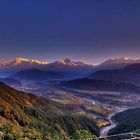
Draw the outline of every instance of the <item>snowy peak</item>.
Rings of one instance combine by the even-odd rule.
[[[64,64],[64,65],[68,64],[72,64],[72,61],[70,59],[66,58],[58,61],[56,62],[59,64]]]
[[[125,63],[132,61],[136,61],[132,59],[130,59],[127,57],[120,57],[122,58],[114,59],[113,58],[114,61],[123,63],[127,62]]]
[[[115,59],[110,59],[100,64],[102,65],[106,65],[119,64],[127,64],[136,63],[140,63],[140,60],[136,60],[130,59],[126,57],[123,57]]]
[[[130,59],[127,57],[122,57],[119,59],[123,60],[127,60],[126,61]]]
[[[78,62],[70,60],[69,58],[67,58],[60,60],[55,62],[55,63],[63,65],[76,66],[80,66],[89,65],[85,62],[79,61],[76,61]]]
[[[121,69],[130,64],[139,63],[140,63],[140,59],[138,60],[131,59],[126,57],[120,57],[122,58],[110,59],[96,66],[96,71],[99,70],[100,70],[107,69],[105,70],[114,69]]]
[[[19,57],[14,60],[6,61],[5,62],[1,61],[0,63],[0,67],[1,69],[5,69],[6,67],[6,69],[15,68],[28,68],[36,66],[45,65],[49,63],[47,62],[40,61],[38,60],[34,60],[25,58],[21,58]]]
[[[49,63],[47,62],[45,62],[37,60],[30,59],[24,58],[19,58],[21,57],[17,58],[16,57],[15,62],[16,64],[29,63],[33,64],[37,64],[44,65]]]

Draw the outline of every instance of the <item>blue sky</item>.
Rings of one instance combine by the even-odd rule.
[[[0,59],[11,59],[19,56],[24,57],[44,60],[48,61],[52,61],[66,57],[68,57],[77,60],[85,60],[91,63],[98,63],[105,60],[105,59],[118,57],[125,56],[136,59],[139,58],[140,48],[140,0],[115,0],[68,0],[26,0],[22,1],[16,0],[13,1],[9,0],[5,0],[0,2]]]

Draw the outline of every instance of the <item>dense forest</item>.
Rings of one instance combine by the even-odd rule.
[[[0,139],[11,139],[9,140],[19,139],[21,140],[26,138],[28,140],[28,139],[33,140],[39,139],[50,140],[62,140],[87,138],[92,136],[99,136],[99,129],[95,121],[84,116],[75,116],[67,115],[65,112],[58,103],[50,101],[50,100],[37,97],[33,95],[24,93],[16,90],[10,87],[9,87],[2,83],[0,83]]]
[[[140,128],[140,108],[135,108],[137,109],[130,109],[115,115],[112,119],[115,121],[116,121],[117,125],[117,127],[113,129],[109,132],[110,136],[112,134],[117,134],[130,132],[139,130]]]

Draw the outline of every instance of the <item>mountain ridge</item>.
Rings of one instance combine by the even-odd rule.
[[[70,58],[66,58],[50,63],[42,61],[29,59],[23,58],[16,58],[15,60],[4,62],[0,62],[0,76],[7,77],[11,75],[12,74],[13,76],[13,74],[22,70],[30,69],[34,68],[39,69],[45,71],[65,72],[69,72],[72,76],[73,73],[75,76],[78,75],[84,77],[91,74],[92,73],[101,70],[115,69],[119,69],[123,68],[129,64],[140,63],[140,60],[135,60],[122,57],[122,58],[115,59],[111,59],[104,62],[98,65],[94,66],[85,62],[81,61],[75,61],[68,59]]]
[[[88,78],[100,80],[107,80],[119,82],[130,83],[138,85],[140,84],[140,63],[135,63],[137,64],[132,64],[128,65],[125,67],[121,69],[106,70],[102,70],[95,72],[88,77]]]
[[[10,65],[8,66],[13,65],[14,66],[23,64],[24,63],[37,64],[44,65],[49,63],[47,62],[37,60],[24,58],[18,57],[13,60],[5,61],[6,62],[2,61],[1,60],[0,65],[5,66],[7,66]]]
[[[65,87],[77,89],[90,90],[108,91],[112,91],[131,92],[140,93],[140,87],[132,84],[126,83],[116,82],[112,81],[92,79],[86,78],[80,78],[82,79],[78,79],[67,81],[62,82],[61,81],[60,86],[64,87],[63,86]]]
[[[121,58],[110,59],[103,62],[98,65],[95,66],[96,70],[100,70],[103,69],[101,70],[112,69],[119,69],[123,68],[128,65],[136,63],[140,63],[140,59],[138,59],[136,60],[125,57],[121,57]]]

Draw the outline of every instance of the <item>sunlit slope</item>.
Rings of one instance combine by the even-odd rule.
[[[8,137],[21,138],[19,139],[24,138],[26,137],[30,139],[36,138],[41,139],[51,139],[49,140],[58,139],[66,139],[68,138],[74,133],[78,130],[86,130],[93,133],[94,134],[98,135],[99,134],[99,130],[95,123],[91,120],[83,116],[67,116],[63,110],[62,110],[60,105],[56,103],[46,99],[42,99],[35,96],[34,95],[26,94],[9,87],[2,83],[0,83],[0,137],[4,137],[4,138]]]

